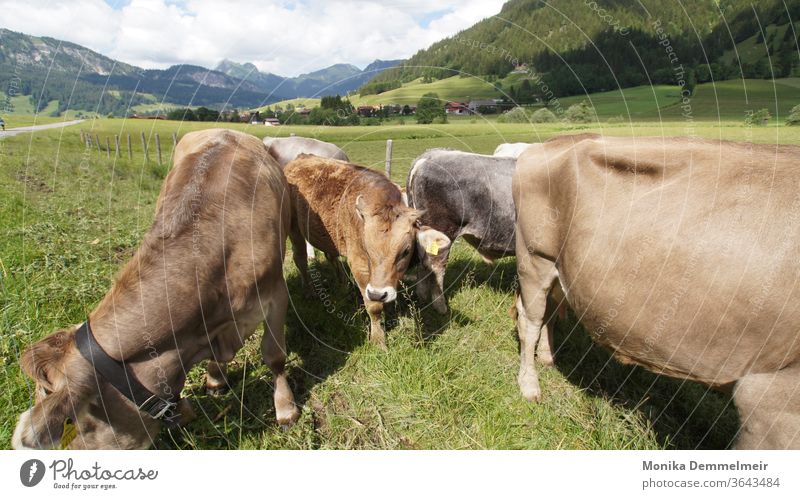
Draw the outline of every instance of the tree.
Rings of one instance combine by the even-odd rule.
[[[569,107],[565,112],[564,117],[568,122],[575,123],[588,123],[596,120],[594,108],[589,106],[584,100],[579,104],[575,104]]]
[[[787,125],[792,126],[800,125],[800,105],[795,105],[791,110],[786,122]]]
[[[241,121],[241,119],[240,115],[237,110],[233,110],[233,111],[230,116],[230,122],[235,123],[237,123]]]
[[[541,108],[533,113],[530,120],[534,123],[553,123],[558,121],[557,116],[553,112],[546,108]]]
[[[420,124],[429,124],[434,122],[436,118],[446,121],[446,115],[444,105],[436,93],[427,93],[422,96],[417,105],[417,122]]]
[[[520,107],[516,107],[511,110],[503,114],[498,117],[497,121],[501,123],[525,123],[529,122],[528,116],[524,108]]]
[[[751,110],[746,113],[745,122],[746,125],[755,126],[767,125],[772,116],[770,112],[767,108],[763,108],[756,111]]]
[[[693,95],[697,82],[696,74],[694,68],[687,68],[686,72],[684,88],[687,92],[688,90],[689,95]]]

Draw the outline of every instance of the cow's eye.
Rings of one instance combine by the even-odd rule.
[[[399,263],[406,259],[409,256],[410,252],[410,248],[406,247],[398,256],[396,261]]]

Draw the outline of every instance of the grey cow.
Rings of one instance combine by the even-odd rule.
[[[444,276],[450,249],[450,243],[461,235],[488,263],[503,256],[514,255],[515,249],[514,225],[515,215],[511,187],[516,162],[514,158],[489,156],[444,149],[431,149],[414,160],[407,181],[407,195],[410,206],[424,212],[419,222],[445,234],[451,242],[426,248],[418,247],[418,254],[422,264],[428,271],[418,284],[419,295],[424,299],[430,299],[435,309],[441,313],[446,313],[447,307],[443,292]]]

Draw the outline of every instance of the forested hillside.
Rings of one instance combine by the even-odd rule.
[[[654,83],[676,83],[676,79],[706,81],[738,77],[761,78],[788,76],[798,64],[797,32],[789,20],[800,20],[800,0],[770,0],[755,2],[748,0],[701,0],[694,2],[666,2],[658,0],[511,0],[505,4],[499,14],[417,53],[401,66],[383,72],[364,88],[390,89],[421,77],[427,80],[440,79],[459,74],[502,78],[522,64],[531,75],[539,75],[556,97]],[[748,41],[757,46],[743,54],[736,53],[738,46]]]

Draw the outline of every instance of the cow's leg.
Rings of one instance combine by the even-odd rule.
[[[295,404],[293,394],[289,385],[285,371],[286,352],[284,328],[286,312],[288,301],[288,293],[282,281],[274,290],[271,295],[273,302],[269,309],[265,324],[264,334],[262,338],[262,356],[265,363],[273,373],[275,387],[274,392],[274,401],[277,422],[281,425],[290,425],[298,419],[299,411]]]
[[[211,360],[208,364],[206,378],[206,392],[210,395],[218,396],[226,392],[228,388],[228,382],[226,376],[226,364]]]
[[[289,235],[292,246],[293,260],[300,274],[301,284],[306,295],[311,295],[311,281],[308,270],[308,266],[306,250],[306,242],[296,224],[292,224]]]
[[[344,285],[347,281],[346,273],[343,267],[343,263],[340,261],[339,257],[329,253],[325,253],[326,258],[333,267],[337,284]]]
[[[537,345],[543,333],[545,338],[549,338],[549,332],[545,320],[547,296],[557,274],[554,263],[537,256],[518,253],[517,262],[520,284],[520,293],[516,300],[517,316],[517,324],[520,343],[520,366],[518,381],[523,396],[530,401],[537,401],[542,397],[535,365],[535,354]]]
[[[750,374],[742,378],[736,383],[734,391],[734,400],[739,413],[741,425],[736,444],[737,449],[800,449],[800,363],[773,373]]]

